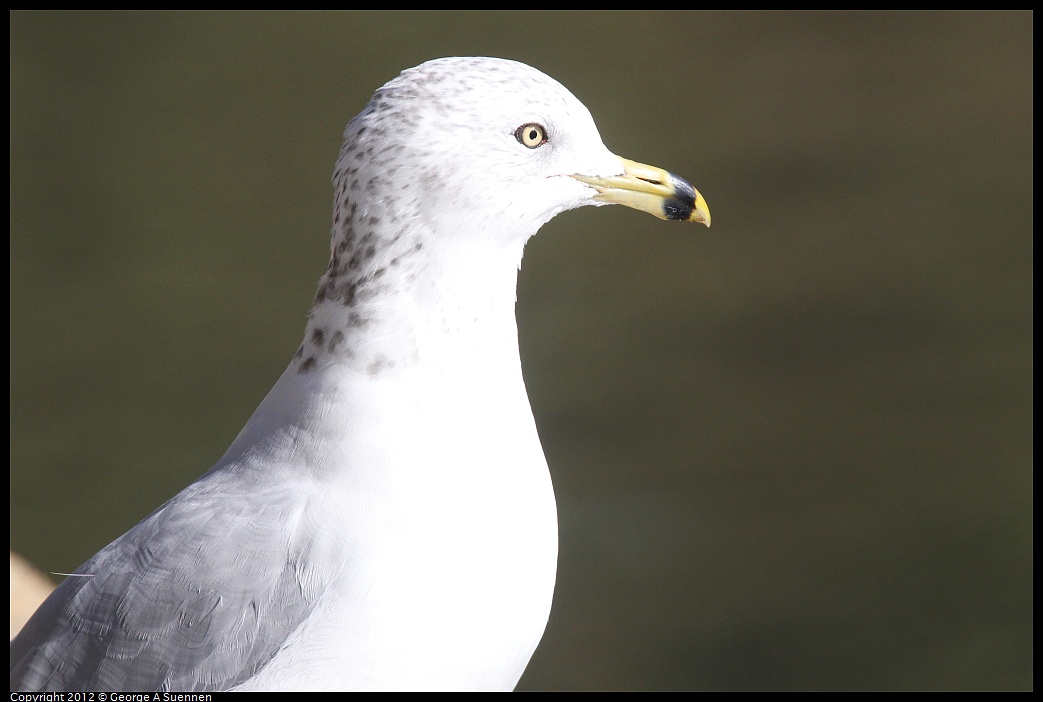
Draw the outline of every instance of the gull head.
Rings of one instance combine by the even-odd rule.
[[[363,221],[369,217],[388,218],[406,225],[420,224],[438,236],[485,236],[523,243],[557,213],[584,205],[623,204],[664,218],[710,223],[709,210],[699,193],[685,180],[666,171],[618,157],[606,148],[590,112],[571,92],[555,80],[525,64],[503,59],[454,57],[433,60],[406,71],[378,89],[364,110],[348,125],[334,177],[340,219]]]

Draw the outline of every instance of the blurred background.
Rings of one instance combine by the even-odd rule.
[[[704,194],[713,212],[713,229],[662,222],[625,208],[590,208],[558,216],[529,245],[520,279],[518,315],[527,384],[557,490],[561,535],[558,583],[551,623],[519,689],[1030,689],[1032,685],[1032,15],[1028,13],[92,13],[11,13],[11,547],[45,571],[68,572],[212,466],[294,354],[328,250],[332,170],[344,126],[376,88],[405,68],[445,55],[493,55],[527,62],[563,82],[589,107],[612,151],[683,174]]]

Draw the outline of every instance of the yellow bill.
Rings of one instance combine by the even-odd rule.
[[[595,188],[599,193],[594,199],[606,202],[620,204],[649,213],[664,220],[679,220],[697,222],[709,227],[711,222],[710,212],[705,201],[697,190],[684,179],[663,169],[620,158],[624,168],[623,175],[604,177],[595,177],[576,174],[572,177]]]

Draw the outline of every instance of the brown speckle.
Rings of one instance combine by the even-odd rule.
[[[381,372],[394,366],[394,362],[389,360],[379,354],[366,369],[367,374],[371,376],[378,376]]]

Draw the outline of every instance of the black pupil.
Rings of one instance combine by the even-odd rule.
[[[532,129],[531,129],[529,133],[529,137],[530,141],[535,141],[537,138],[538,134],[537,130],[534,128]]]

